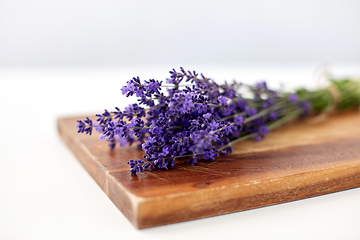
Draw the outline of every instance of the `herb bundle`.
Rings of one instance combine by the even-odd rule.
[[[129,81],[121,89],[123,95],[130,96],[135,95],[138,99],[138,103],[131,104],[122,111],[118,108],[110,112],[106,110],[101,114],[96,114],[97,119],[95,123],[88,117],[84,120],[78,120],[78,132],[91,135],[93,129],[101,133],[100,139],[108,141],[112,150],[117,144],[123,146],[135,143],[145,151],[144,160],[129,160],[130,170],[131,175],[148,170],[174,168],[176,159],[185,157],[189,158],[189,163],[193,165],[202,159],[212,161],[220,154],[228,154],[232,152],[231,144],[252,138],[258,141],[272,130],[296,118],[313,113],[317,114],[329,112],[335,109],[345,109],[360,105],[360,83],[351,79],[331,80],[331,88],[314,91],[300,89],[292,93],[282,93],[269,89],[265,82],[259,82],[253,86],[242,84],[237,82],[218,84],[213,80],[195,72],[187,71],[180,67],[180,71],[172,70],[164,85],[162,81],[152,79],[141,81],[139,77],[135,77]]]

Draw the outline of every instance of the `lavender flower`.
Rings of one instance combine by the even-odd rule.
[[[293,103],[297,102],[299,98],[297,94],[291,93],[293,94],[289,94],[288,99],[289,101]]]
[[[163,85],[161,81],[152,79],[141,81],[139,77],[135,77],[128,81],[121,89],[122,94],[128,96],[135,95],[138,99],[138,103],[131,104],[122,111],[118,108],[111,112],[106,110],[101,114],[96,114],[96,123],[87,117],[84,121],[78,119],[78,132],[91,135],[93,127],[100,133],[100,139],[110,142],[109,146],[113,148],[118,144],[122,146],[130,145],[135,142],[145,151],[144,160],[130,160],[128,163],[131,169],[129,173],[133,175],[146,170],[175,168],[176,159],[189,156],[189,164],[195,165],[201,159],[212,161],[220,154],[228,154],[232,152],[232,144],[250,138],[260,140],[273,129],[296,117],[308,114],[312,108],[322,111],[327,108],[330,101],[317,92],[313,94],[305,90],[299,90],[295,93],[287,94],[281,94],[268,88],[265,82],[260,82],[253,86],[247,86],[237,82],[220,84],[194,71],[186,71],[181,67],[179,72],[174,69],[170,71],[170,77],[166,78],[166,83],[171,85]],[[250,90],[254,94],[252,99],[246,98],[242,95]]]
[[[78,129],[78,133],[82,133],[85,132],[87,134],[91,135],[92,133],[93,124],[92,120],[87,117],[86,118],[84,121],[79,120],[77,121],[78,123],[77,127]]]
[[[218,100],[221,105],[226,106],[227,104],[228,99],[226,97],[222,96],[221,96],[217,98],[219,99]]]

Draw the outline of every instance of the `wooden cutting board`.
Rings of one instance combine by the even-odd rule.
[[[234,145],[234,153],[227,156],[222,156],[211,162],[200,161],[194,166],[187,164],[187,160],[182,160],[177,163],[175,168],[168,171],[161,170],[147,171],[132,177],[129,172],[130,167],[125,163],[131,159],[142,159],[143,151],[134,146],[109,150],[106,142],[99,140],[96,132],[91,136],[77,133],[77,120],[85,117],[64,118],[58,119],[58,128],[61,136],[66,143],[85,168],[111,200],[136,228],[145,228],[191,220],[256,208],[302,199],[353,188],[360,186],[360,112],[348,112],[332,116],[326,121],[318,123],[313,123],[303,120],[282,127],[268,134],[265,139],[260,142],[250,140]]]

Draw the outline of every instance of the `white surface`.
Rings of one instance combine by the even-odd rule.
[[[356,62],[360,61],[360,1],[356,0],[234,0],[184,0],[178,1],[156,0],[139,0],[135,1],[123,0],[50,0],[0,0],[0,65],[18,66],[23,65],[56,65],[117,64],[190,63],[273,63]]]
[[[133,67],[125,69],[0,69],[0,122],[2,130],[0,137],[0,239],[148,239],[217,239],[226,237],[246,239],[359,239],[360,205],[360,188],[319,197],[253,210],[204,219],[143,230],[136,230],[106,196],[73,155],[58,135],[56,127],[56,118],[62,116],[80,115],[89,113],[100,112],[105,108],[112,109],[116,106],[122,107],[129,103],[121,94],[120,87],[133,76],[138,75],[142,78],[164,79],[171,66],[156,66],[152,67]],[[220,80],[236,78],[248,82],[267,78],[274,87],[281,81],[289,88],[302,85],[312,86],[315,66],[191,66],[191,68],[203,72],[207,76]],[[360,76],[360,64],[332,67],[334,73]]]

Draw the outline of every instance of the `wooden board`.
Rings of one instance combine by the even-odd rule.
[[[360,187],[360,114],[356,112],[349,112],[339,115],[331,116],[327,121],[315,124],[311,124],[304,120],[282,127],[268,134],[262,142],[256,142],[252,140],[236,144],[234,153],[227,156],[222,156],[211,162],[199,162],[194,166],[188,165],[185,159],[177,163],[176,168],[168,171],[161,170],[149,171],[133,176],[129,175],[129,166],[125,163],[131,159],[142,159],[143,152],[136,147],[128,147],[109,150],[106,142],[99,140],[97,134],[90,136],[83,134],[77,134],[75,121],[84,117],[66,118],[58,119],[58,128],[61,136],[72,151],[89,173],[117,207],[129,220],[136,228],[145,228],[191,220],[245,210],[307,198],[352,188]]]

